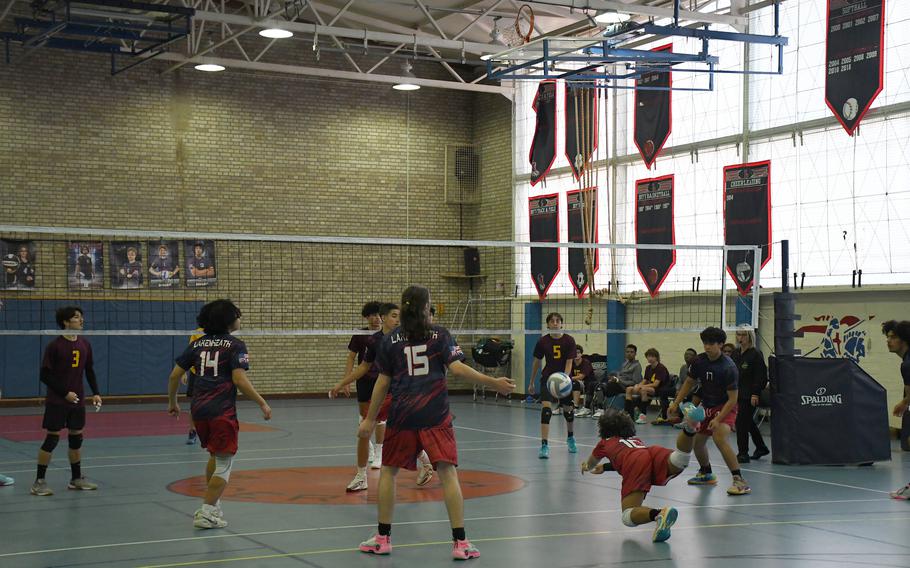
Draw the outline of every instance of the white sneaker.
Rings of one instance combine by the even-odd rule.
[[[584,407],[582,407],[575,412],[575,416],[577,417],[581,417],[589,415],[591,412],[588,408]]]
[[[427,484],[433,478],[434,474],[434,470],[431,464],[427,463],[422,466],[416,482],[418,486],[423,486]]]
[[[369,447],[368,462],[369,463],[373,461],[375,456],[375,449],[373,444],[371,440],[369,443]]]
[[[557,408],[553,411],[553,415],[558,415],[562,414],[562,410],[561,406],[557,406]]]
[[[647,422],[647,418],[645,414],[640,414],[636,420],[635,421],[636,424],[646,424]]]
[[[223,517],[219,515],[217,509],[207,512],[202,509],[197,510],[194,515],[194,527],[203,529],[224,528],[229,524],[227,522]]]
[[[382,458],[380,454],[378,454],[374,456],[374,458],[370,463],[370,468],[376,470],[381,469],[382,465]]]
[[[598,409],[592,414],[593,418],[599,418],[604,414],[604,410],[602,409]]]
[[[346,488],[346,492],[354,492],[366,490],[368,489],[368,484],[367,477],[359,472],[358,472],[351,481]]]

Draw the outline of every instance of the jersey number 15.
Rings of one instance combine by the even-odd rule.
[[[419,376],[428,375],[429,371],[429,361],[426,355],[426,345],[417,345],[415,346],[405,346],[404,351],[406,356],[408,367],[408,374],[411,376]]]

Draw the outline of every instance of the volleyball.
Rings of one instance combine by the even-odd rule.
[[[551,395],[557,399],[562,399],[568,397],[572,391],[572,382],[569,376],[562,372],[557,372],[550,375],[547,382],[547,386]]]
[[[10,253],[4,256],[2,260],[2,266],[8,270],[15,271],[19,266],[19,261],[15,254]]]

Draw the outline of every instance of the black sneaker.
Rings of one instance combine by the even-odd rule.
[[[750,456],[747,454],[740,454],[738,455],[737,456],[737,461],[741,464],[750,462]]]
[[[752,454],[751,459],[759,460],[762,457],[770,454],[770,450],[766,447],[761,447],[756,449],[754,453]]]

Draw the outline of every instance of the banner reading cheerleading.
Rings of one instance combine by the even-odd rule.
[[[592,187],[568,192],[567,193],[568,241],[573,243],[598,242],[597,229],[597,189]],[[568,261],[569,277],[578,297],[583,297],[592,283],[589,279],[585,258],[586,249],[568,248]],[[598,249],[588,249],[588,254],[593,256],[590,278],[592,279],[599,267],[599,260]],[[583,216],[586,210],[591,212],[589,231],[592,231],[592,238],[588,242],[584,237],[584,229]],[[584,191],[584,199],[581,198]]]
[[[759,270],[771,259],[771,234],[770,161],[757,162],[724,167],[724,223],[725,245],[752,245],[761,247],[762,255]],[[726,269],[734,281],[740,294],[746,296],[753,284],[756,265],[753,251],[728,251],[726,262]]]
[[[673,199],[674,175],[636,181],[635,204],[635,235],[637,244],[675,244],[675,233]],[[676,257],[675,250],[662,250],[636,249],[637,269],[651,296],[655,297],[675,263]]]
[[[550,242],[555,243],[559,241],[558,207],[558,194],[533,197],[529,199],[529,206],[530,242]],[[559,248],[553,247],[533,247],[530,252],[531,260],[530,264],[532,280],[540,298],[543,299],[559,271]]]
[[[636,82],[635,94],[634,125],[634,142],[640,153],[646,166],[650,169],[668,138],[672,128],[672,105],[671,94],[672,80],[671,73],[667,71],[656,71],[643,74]],[[668,44],[654,49],[651,51],[671,51],[672,45]]]
[[[884,18],[884,0],[828,0],[827,13],[825,102],[846,131],[851,137],[883,86]]]
[[[548,80],[540,82],[532,107],[536,114],[536,125],[529,155],[529,160],[531,167],[531,186],[535,185],[544,179],[556,158],[556,120],[557,116],[556,101],[556,81]]]

